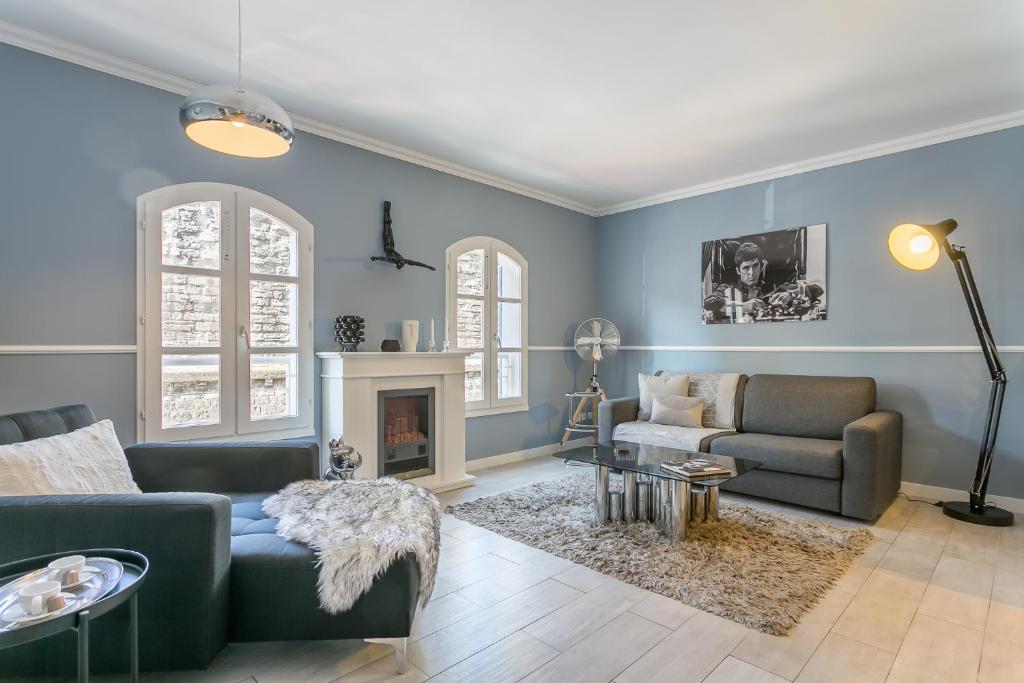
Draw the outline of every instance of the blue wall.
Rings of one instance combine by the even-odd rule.
[[[998,343],[1024,345],[1024,280],[1020,277],[1024,240],[1024,128],[1000,132],[595,219],[301,132],[293,152],[280,159],[250,162],[212,153],[187,142],[176,123],[178,96],[0,44],[0,85],[10,106],[0,109],[0,127],[11,132],[0,151],[0,345],[73,344],[133,344],[135,340],[135,197],[163,185],[193,181],[217,181],[247,186],[275,197],[304,214],[316,227],[316,349],[332,350],[330,319],[338,313],[361,313],[368,318],[368,349],[397,334],[397,321],[408,318],[444,320],[441,274],[368,267],[367,257],[379,250],[380,201],[391,199],[401,250],[440,266],[445,246],[472,233],[495,235],[517,247],[531,262],[530,345],[565,346],[579,320],[599,312],[617,322],[628,345],[972,345],[976,342],[951,266],[945,261],[931,271],[915,274],[895,266],[884,249],[887,230],[896,222],[954,217],[962,223],[953,240],[968,246]],[[615,395],[635,394],[635,372],[662,367],[874,376],[879,382],[881,405],[902,410],[907,418],[904,480],[963,489],[972,476],[987,389],[985,370],[980,354],[836,354],[624,351],[602,367],[602,381]],[[702,240],[821,222],[829,224],[829,321],[791,325],[701,326],[699,319],[699,245]],[[135,358],[128,356],[0,356],[0,413],[82,401],[114,420],[125,443],[135,441]],[[530,356],[530,412],[467,420],[468,455],[479,457],[555,442],[565,416],[562,393],[588,374],[571,352],[533,352]],[[1010,383],[991,492],[1024,498],[1024,353],[1005,354]]]
[[[1024,191],[1024,128],[1017,128],[604,217],[598,220],[598,300],[601,313],[621,326],[624,344],[640,346],[729,346],[974,345],[978,344],[951,264],[945,258],[932,270],[915,274],[894,264],[885,247],[888,230],[897,223],[955,218],[961,223],[952,241],[967,246],[996,340],[1001,345],[1024,345]],[[903,411],[906,421],[903,480],[963,490],[973,476],[989,383],[981,353],[932,354],[625,351],[606,365],[601,378],[616,395],[636,395],[635,372],[661,368],[874,376],[879,384],[879,405]],[[829,308],[827,321],[786,324],[702,326],[700,320],[700,243],[705,240],[817,223],[828,223]],[[1024,353],[1003,354],[1010,379],[990,493],[1024,498]]]
[[[0,43],[0,89],[4,94],[0,125],[5,134],[0,159],[0,345],[135,344],[135,197],[157,187],[191,181],[214,181],[242,185],[273,196],[303,214],[316,228],[315,350],[335,350],[330,320],[339,313],[363,314],[367,320],[367,349],[376,349],[383,337],[397,337],[401,319],[419,319],[425,332],[433,315],[442,334],[444,315],[442,272],[369,266],[368,257],[380,251],[381,201],[390,198],[401,252],[441,267],[446,245],[473,234],[492,235],[514,245],[530,263],[530,345],[566,346],[577,321],[592,315],[596,307],[589,265],[594,254],[594,218],[301,132],[291,153],[277,160],[241,160],[205,150],[186,140],[177,122],[178,96]],[[78,402],[89,403],[100,416],[112,418],[124,443],[135,440],[135,360],[133,355],[81,356],[0,356],[0,413]],[[475,458],[552,443],[560,439],[565,410],[563,393],[578,382],[575,353],[535,352],[530,355],[530,411],[467,420],[467,455]]]

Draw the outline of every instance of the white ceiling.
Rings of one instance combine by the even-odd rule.
[[[562,199],[554,200],[594,213],[637,200],[982,119],[1024,112],[1024,2],[1005,0],[646,0],[638,3],[619,0],[396,0],[369,2],[314,0],[243,0],[244,82],[274,98],[289,111],[439,160],[468,167]],[[235,5],[233,0],[0,0],[0,20],[196,82],[231,82],[235,57]]]

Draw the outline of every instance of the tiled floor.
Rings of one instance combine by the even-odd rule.
[[[735,682],[945,681],[994,683],[1024,680],[1024,525],[1003,529],[970,526],[945,517],[936,507],[899,498],[871,529],[879,540],[787,637],[768,636],[616,580],[445,515],[443,522],[442,558],[432,604],[418,617],[409,648],[409,667],[404,677],[395,676],[395,661],[388,647],[351,641],[230,645],[207,672],[144,676],[146,682],[219,683],[419,681],[493,683],[517,681],[571,683]],[[477,486],[440,496],[446,505],[564,474],[565,466],[551,457],[478,472]],[[845,526],[868,526],[827,515],[735,496],[722,499]],[[94,677],[105,683],[125,677]]]

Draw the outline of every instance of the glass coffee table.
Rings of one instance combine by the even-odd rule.
[[[595,524],[601,524],[610,521],[653,522],[671,542],[685,539],[688,525],[718,519],[719,486],[758,467],[761,463],[753,460],[622,441],[613,441],[556,452],[553,456],[569,462],[593,465],[595,469]],[[692,459],[703,459],[728,468],[730,473],[712,477],[689,477],[662,469],[661,463],[680,462]],[[623,493],[610,493],[609,482],[611,470],[622,471]]]

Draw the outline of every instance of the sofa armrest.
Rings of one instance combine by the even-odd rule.
[[[140,552],[148,558],[151,566],[139,599],[142,663],[144,670],[205,668],[225,645],[228,635],[231,505],[226,496],[203,493],[158,493],[146,494],[0,496],[0,564],[46,554],[97,548],[122,548]],[[0,650],[0,671],[27,675],[74,672],[75,654],[58,639],[46,639],[25,647]],[[128,652],[123,645],[128,629],[122,612],[121,619],[99,619],[95,625],[92,657],[97,671],[126,669]]]
[[[124,449],[134,480],[144,492],[191,491],[244,493],[277,491],[293,481],[318,478],[319,465],[319,447],[315,439],[295,439],[279,441],[142,443]]]
[[[874,521],[881,515],[898,491],[901,486],[903,417],[899,412],[880,409],[846,425],[843,434],[843,474],[841,500],[841,515]]]
[[[598,411],[599,441],[603,442],[612,441],[615,426],[621,423],[636,420],[639,412],[639,397],[629,397],[626,398],[611,399],[599,402]]]

